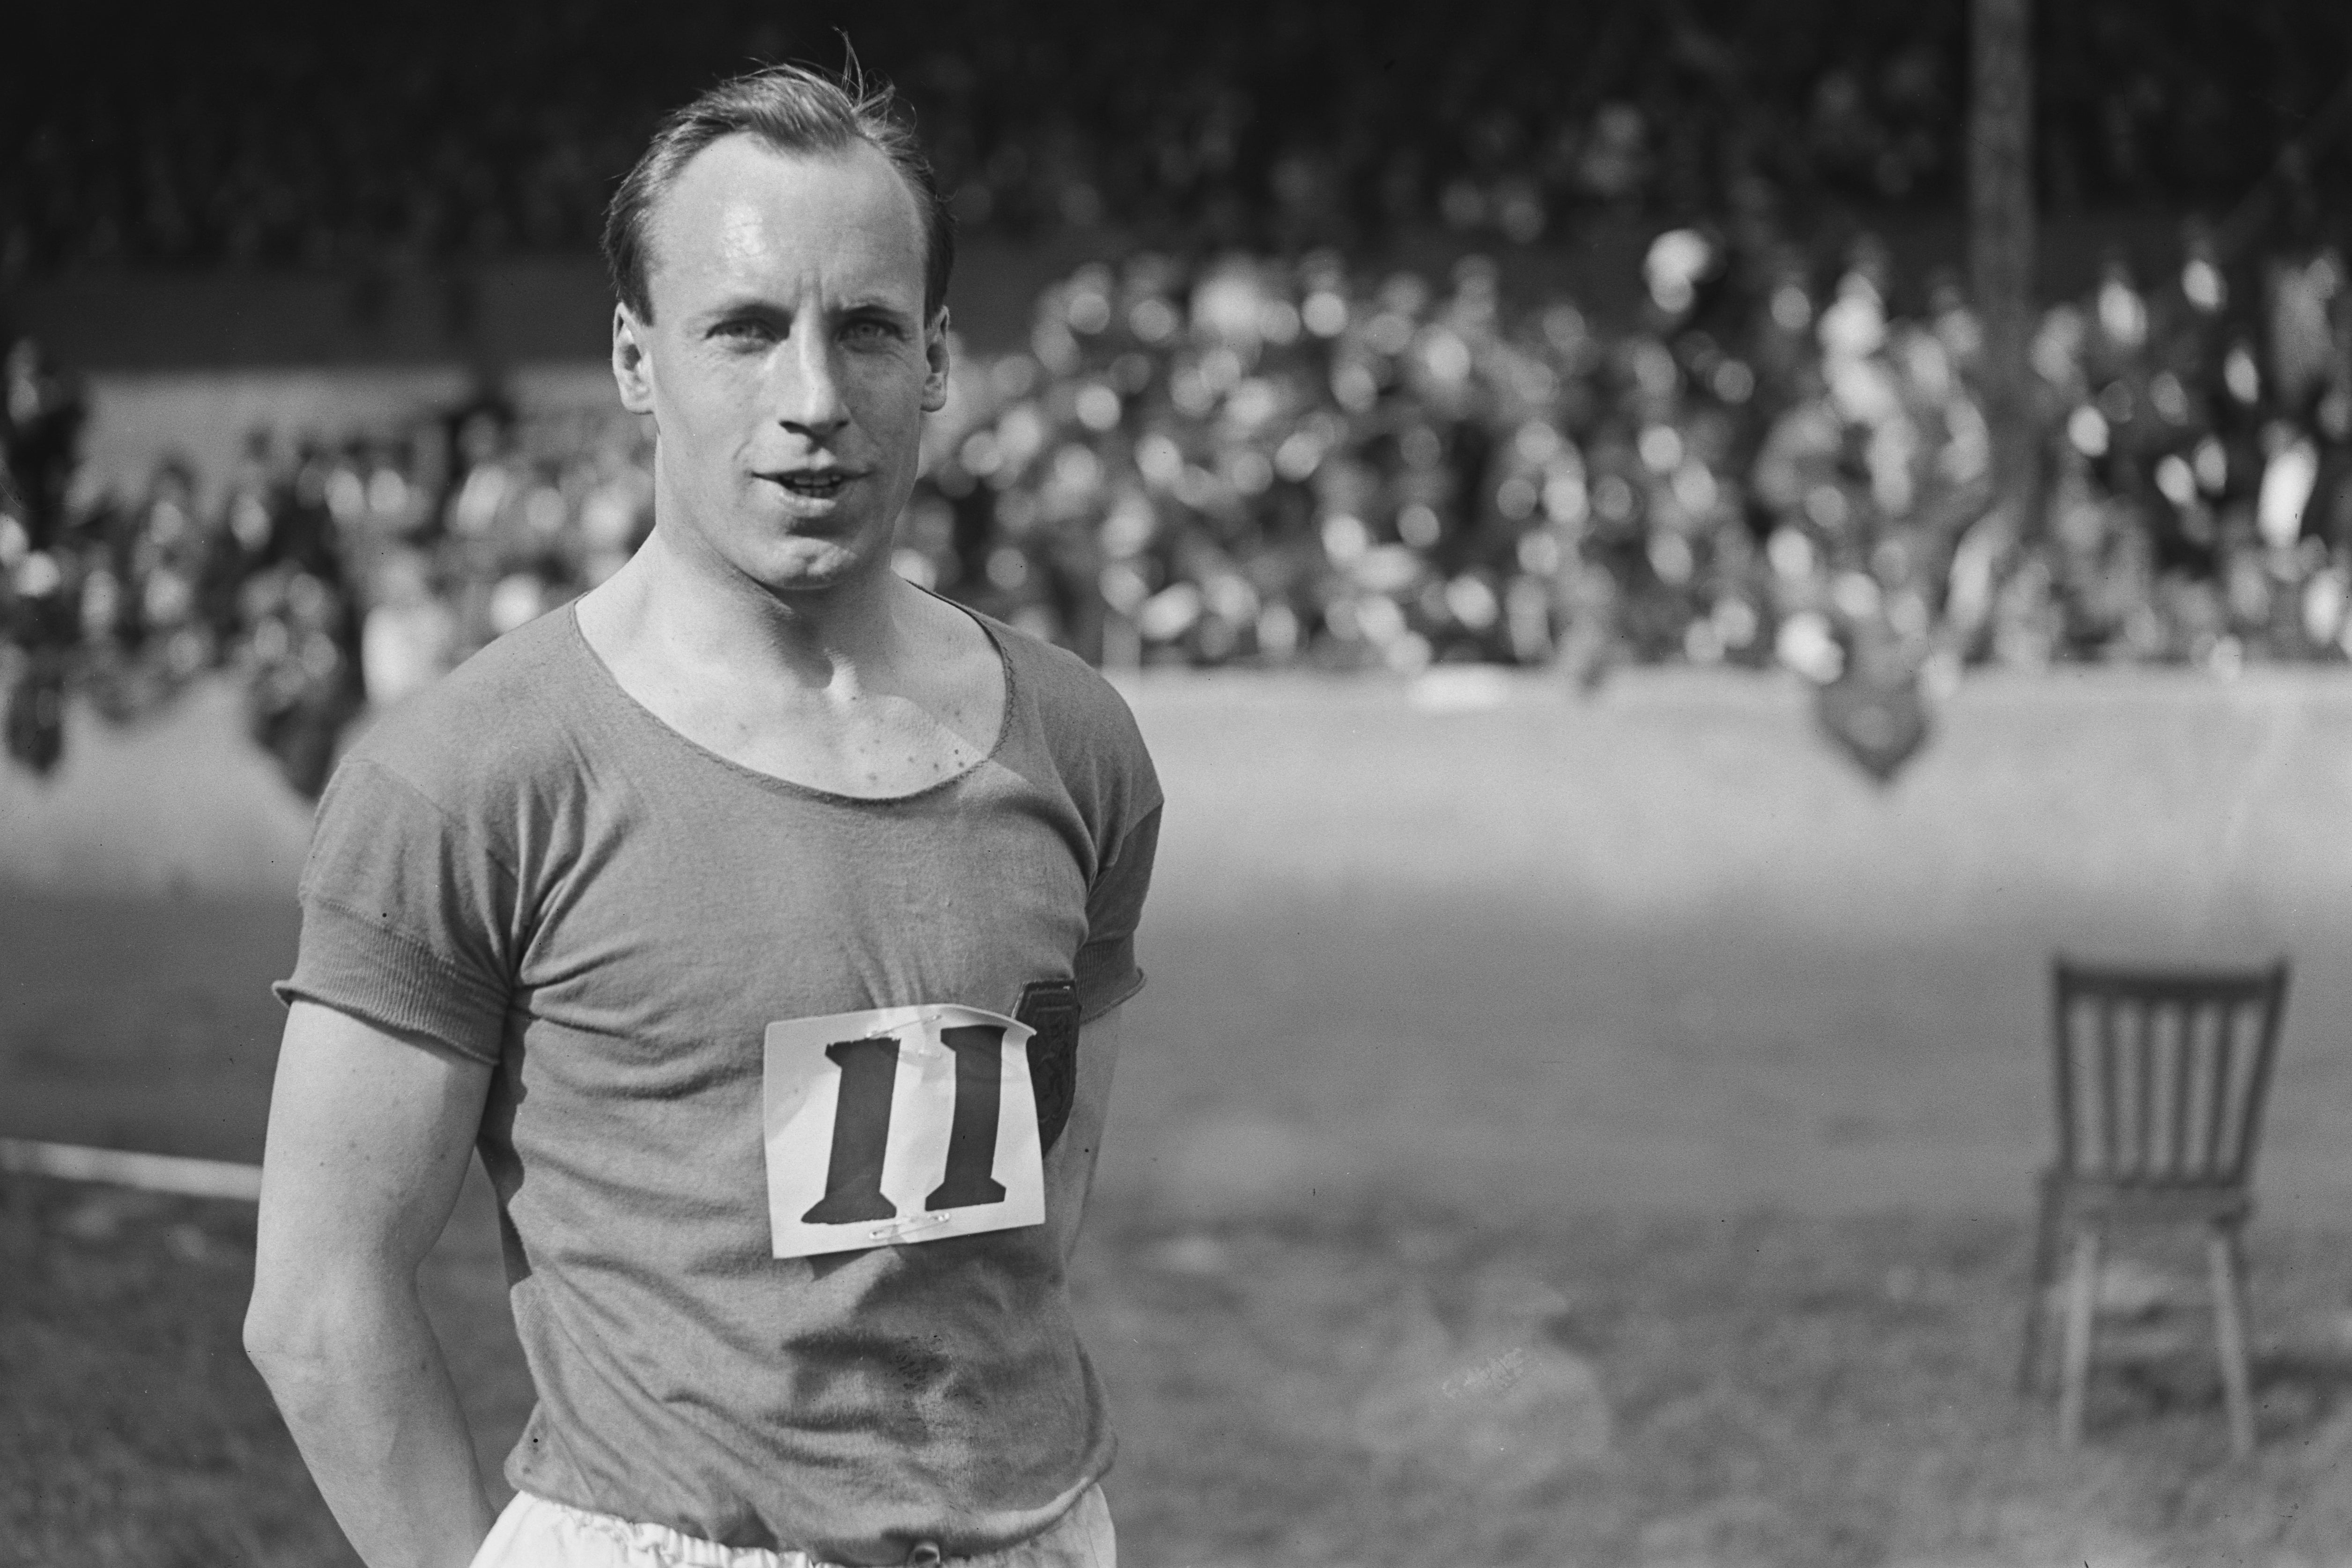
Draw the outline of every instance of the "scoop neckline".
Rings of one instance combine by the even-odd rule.
[[[1016,674],[1009,648],[986,618],[964,605],[926,590],[922,591],[970,619],[978,627],[996,654],[1003,687],[1003,707],[998,732],[987,751],[964,768],[913,792],[883,796],[863,796],[839,792],[752,768],[717,752],[677,729],[629,692],[587,637],[579,622],[575,599],[562,612],[574,646],[593,671],[597,684],[620,700],[639,720],[680,747],[732,775],[771,790],[824,803],[866,808],[887,808],[925,801],[951,790],[1000,758],[1013,731],[1017,691]]]

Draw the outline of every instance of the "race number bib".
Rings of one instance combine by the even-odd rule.
[[[1030,1060],[1031,1026],[1000,1015],[953,1004],[923,1004],[771,1023],[765,1031],[763,1092],[766,1167],[774,1257],[803,1257],[1041,1224],[1045,1218],[1041,1134]]]

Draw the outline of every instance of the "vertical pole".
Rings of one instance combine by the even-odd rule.
[[[1969,184],[1970,269],[1974,297],[1984,331],[1983,390],[1991,439],[1995,498],[2014,539],[2034,532],[2038,519],[2039,478],[2031,401],[2028,346],[2032,325],[2036,238],[2033,192],[2032,0],[1972,0]]]

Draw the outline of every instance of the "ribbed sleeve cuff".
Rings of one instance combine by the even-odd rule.
[[[1134,939],[1130,936],[1082,946],[1075,962],[1081,1022],[1091,1021],[1129,999],[1142,988],[1146,977],[1136,962]]]
[[[304,902],[302,935],[295,973],[271,988],[282,1004],[302,999],[330,1007],[383,1030],[429,1038],[460,1055],[494,1067],[501,1058],[508,998],[458,975],[423,945],[376,921],[313,898]]]

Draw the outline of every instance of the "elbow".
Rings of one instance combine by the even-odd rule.
[[[311,1260],[293,1264],[269,1260],[264,1253],[242,1326],[243,1348],[284,1412],[331,1397],[389,1343],[407,1343],[415,1329],[428,1334],[414,1295],[414,1281],[368,1261]]]
[[[295,1306],[257,1287],[248,1304],[242,1326],[242,1345],[248,1359],[273,1390],[278,1385],[280,1371],[299,1358],[296,1348],[303,1340]]]
[[[242,1341],[245,1354],[281,1404],[290,1393],[312,1379],[329,1363],[335,1337],[329,1301],[320,1291],[273,1276],[266,1270],[258,1273],[242,1325]]]

